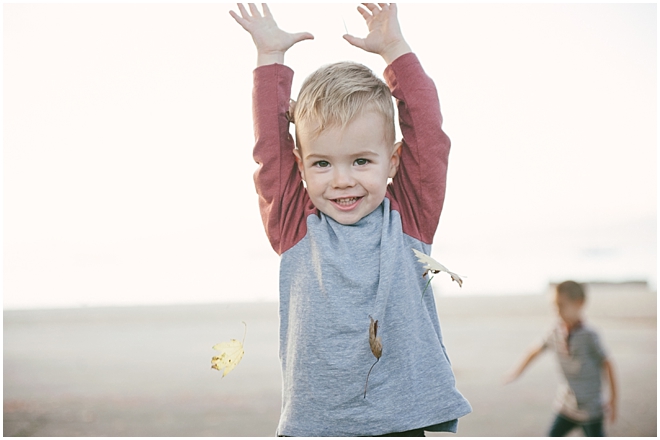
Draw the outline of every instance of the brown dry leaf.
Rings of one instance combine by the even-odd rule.
[[[365,384],[364,398],[366,398],[366,394],[369,376],[373,368],[379,360],[382,355],[382,343],[381,338],[377,336],[378,328],[378,320],[374,320],[370,315],[369,339],[370,347],[373,355],[376,357],[376,360],[369,370]]]
[[[374,321],[370,315],[370,321],[371,319],[369,334],[370,334],[369,341],[372,353],[378,360],[382,354],[382,342],[380,337],[377,337],[378,325],[378,320]]]

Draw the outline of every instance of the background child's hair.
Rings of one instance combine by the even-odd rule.
[[[298,127],[302,124],[314,123],[318,124],[312,132],[312,136],[318,136],[323,130],[333,127],[344,127],[354,118],[366,110],[374,110],[384,115],[387,132],[383,134],[394,144],[395,133],[394,120],[394,111],[391,92],[386,84],[373,74],[371,70],[362,64],[351,62],[340,62],[323,66],[307,77],[301,88],[297,102],[292,100],[289,111],[290,118],[296,125],[296,136],[299,149]]]
[[[586,297],[584,287],[580,284],[574,281],[564,281],[556,286],[557,293],[564,296],[572,301],[584,301]]]

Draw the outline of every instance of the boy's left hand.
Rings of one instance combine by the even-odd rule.
[[[616,419],[616,401],[613,397],[609,402],[607,408],[608,417],[610,422],[613,423]]]
[[[396,4],[378,3],[363,3],[364,6],[358,6],[358,11],[364,17],[370,33],[364,38],[358,38],[347,34],[343,36],[350,44],[369,52],[381,55],[388,65],[389,64],[403,54],[411,52],[411,49],[403,37],[398,21]]]

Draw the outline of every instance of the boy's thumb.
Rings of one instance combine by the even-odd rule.
[[[307,32],[300,32],[302,33],[297,33],[293,35],[296,42],[297,42],[310,39],[314,39],[314,37],[311,33]]]
[[[364,49],[363,39],[362,38],[358,38],[348,34],[342,35],[344,36],[342,37],[352,45],[362,49]]]

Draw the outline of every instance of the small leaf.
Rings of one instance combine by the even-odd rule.
[[[243,357],[244,353],[243,345],[240,341],[233,339],[228,342],[224,342],[213,346],[213,349],[220,351],[221,355],[212,357],[212,368],[221,371],[224,369],[223,376],[225,376],[236,367]]]
[[[459,287],[462,287],[463,282],[462,277],[457,274],[450,271],[443,265],[431,257],[413,248],[413,251],[419,262],[425,264],[423,267],[425,270],[422,276],[424,277],[430,272],[436,274],[440,272],[444,272],[448,273],[451,277],[451,279],[459,284]]]
[[[378,325],[378,320],[374,321],[370,315],[370,321],[371,319],[369,334],[370,334],[369,341],[372,353],[378,360],[382,354],[382,342],[380,337],[377,337]]]
[[[379,360],[382,355],[382,343],[381,338],[377,336],[378,328],[378,320],[374,320],[370,315],[369,339],[370,347],[373,355],[376,357],[376,360],[369,370],[366,380],[365,385],[364,398],[366,398],[367,387],[370,374],[373,368]]]
[[[222,377],[224,377],[238,365],[244,356],[244,352],[243,343],[235,339],[231,339],[229,342],[224,342],[217,344],[212,347],[215,350],[220,351],[220,355],[212,357],[212,363],[211,368],[220,371],[224,370]],[[243,341],[244,343],[247,326],[244,321],[245,329]]]

